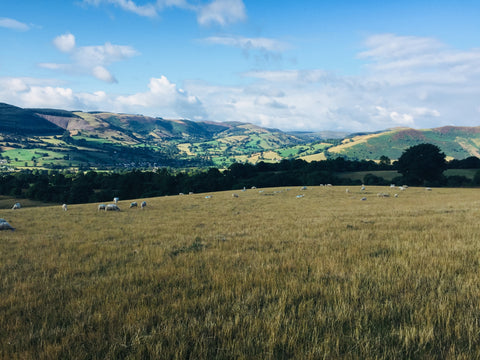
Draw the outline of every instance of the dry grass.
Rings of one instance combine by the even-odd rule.
[[[0,233],[0,359],[19,359],[243,359],[396,359],[415,358],[468,359],[480,357],[480,234],[478,189],[408,189],[395,199],[390,188],[367,188],[366,194],[352,188],[347,195],[344,187],[316,187],[304,191],[279,189],[249,190],[232,199],[231,192],[215,193],[210,200],[203,194],[149,199],[147,210],[128,209],[128,202],[120,202],[121,213],[97,212],[95,204],[70,206],[66,213],[60,207],[24,208],[18,211],[0,210],[0,217],[8,220],[18,231]],[[391,192],[391,198],[377,198],[377,192]]]

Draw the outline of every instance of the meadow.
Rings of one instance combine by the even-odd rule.
[[[97,212],[97,204],[71,205],[66,213],[59,205],[39,207],[26,206],[19,210],[0,209],[0,217],[10,222],[17,231],[0,231],[0,359],[465,359],[480,358],[480,194],[478,189],[437,189],[409,188],[405,191],[383,187],[349,187],[325,187],[260,189],[232,192],[184,195],[147,199],[146,210],[128,208],[129,201],[120,201],[121,212]],[[391,194],[389,198],[377,197],[379,192]]]

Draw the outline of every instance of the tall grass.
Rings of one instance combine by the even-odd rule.
[[[290,359],[387,359],[424,358],[463,359],[480,358],[480,235],[478,190],[468,189],[435,189],[431,192],[411,187],[397,198],[377,198],[377,192],[394,192],[387,188],[367,188],[366,194],[351,188],[347,195],[344,187],[315,187],[304,191],[279,189],[249,190],[232,199],[231,192],[215,193],[210,200],[203,194],[149,199],[147,210],[127,209],[127,202],[121,202],[122,213],[97,212],[95,204],[73,205],[64,213],[60,207],[24,208],[18,211],[0,210],[0,217],[6,218],[17,230],[0,234],[0,358],[7,359]],[[294,196],[301,193],[306,195],[300,200]]]

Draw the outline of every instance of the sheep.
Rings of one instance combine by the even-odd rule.
[[[131,202],[130,204],[130,208],[137,207],[138,206],[137,202]]]
[[[103,210],[107,209],[106,208],[106,205],[104,204],[99,204],[98,207],[98,211]]]
[[[120,211],[120,208],[115,204],[108,204],[107,206],[106,204],[105,211]]]
[[[398,197],[398,193],[395,193],[394,196],[395,197],[397,198]]]
[[[119,198],[118,197],[114,197],[113,200],[116,206],[118,204]]]
[[[212,197],[212,195],[209,195],[205,196],[205,199],[211,199]]]
[[[365,186],[366,185],[362,184],[361,189],[361,191],[365,191]]]
[[[239,197],[238,194],[234,193],[232,195],[233,198],[238,198]]]
[[[21,208],[21,204],[17,202],[17,203],[14,204],[12,208],[12,210],[16,210]]]
[[[305,186],[301,187],[300,191],[301,190],[304,191],[302,190],[307,190],[307,188],[308,187]]]
[[[348,188],[344,191],[348,194],[349,193],[349,189]]]
[[[368,199],[366,197],[362,197],[361,200],[361,201],[365,201]]]
[[[426,187],[425,190],[428,191],[432,191],[432,188],[428,187]]]
[[[67,211],[67,204],[63,204],[62,207],[63,210],[66,211]]]
[[[297,195],[296,198],[303,198],[304,196],[304,194],[300,194],[302,195]]]
[[[391,196],[387,193],[379,193],[378,192],[377,197],[384,197],[382,198],[387,197]]]
[[[142,201],[141,206],[142,211],[147,205],[146,201]]]
[[[2,218],[1,220],[0,218],[0,230],[9,230],[13,231],[15,230],[6,220]]]

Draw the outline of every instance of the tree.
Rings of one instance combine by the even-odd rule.
[[[413,185],[420,185],[428,181],[432,182],[440,179],[447,166],[444,153],[435,145],[426,143],[413,146],[405,150],[397,162],[397,166],[398,172],[402,174],[407,182]]]

